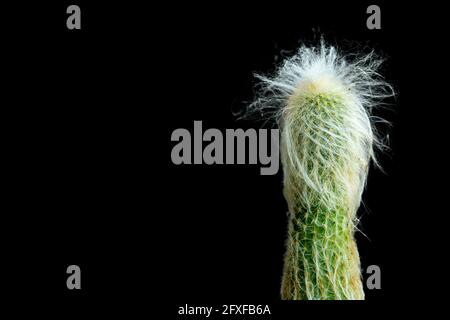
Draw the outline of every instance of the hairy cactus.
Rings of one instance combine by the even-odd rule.
[[[356,214],[360,204],[371,158],[375,163],[374,147],[383,147],[373,125],[375,120],[370,111],[382,98],[392,95],[392,88],[383,81],[377,70],[381,62],[373,53],[365,55],[340,56],[336,49],[323,43],[317,47],[301,47],[296,55],[286,60],[272,77],[256,76],[261,80],[259,96],[250,108],[276,116],[281,129],[281,153],[284,175],[284,193],[289,209],[289,223],[281,293],[282,299],[335,300],[348,299],[355,300],[364,299],[359,257],[354,235],[358,219]]]

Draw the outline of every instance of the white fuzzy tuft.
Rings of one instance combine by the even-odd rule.
[[[260,81],[257,87],[257,99],[249,106],[247,115],[257,113],[259,118],[268,119],[275,119],[281,123],[283,113],[288,111],[288,101],[295,93],[305,89],[314,92],[326,91],[347,97],[348,101],[355,105],[355,112],[366,115],[367,119],[363,116],[361,125],[367,132],[371,132],[372,145],[381,149],[385,146],[379,138],[374,124],[380,122],[387,123],[387,121],[372,115],[372,108],[381,105],[383,99],[394,95],[394,90],[382,77],[377,71],[383,61],[373,51],[365,55],[357,54],[347,54],[345,57],[339,53],[335,47],[326,45],[322,39],[320,47],[312,47],[302,46],[294,56],[285,60],[273,76],[255,75]],[[371,158],[377,163],[372,151]]]

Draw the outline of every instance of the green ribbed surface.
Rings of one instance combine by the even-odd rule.
[[[364,299],[364,294],[360,277],[360,266],[359,257],[354,238],[356,211],[359,205],[361,185],[364,180],[361,176],[361,172],[365,172],[368,164],[368,159],[359,158],[360,146],[353,145],[360,143],[357,136],[353,136],[349,106],[345,104],[346,100],[336,95],[320,93],[314,94],[301,93],[291,97],[283,117],[282,138],[282,156],[284,172],[284,192],[289,208],[289,221],[287,245],[281,295],[283,299],[334,300],[343,299]]]

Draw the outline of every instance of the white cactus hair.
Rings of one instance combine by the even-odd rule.
[[[319,46],[312,46],[302,45],[294,55],[284,60],[273,75],[254,74],[256,78],[260,80],[256,87],[256,98],[248,107],[246,117],[257,113],[267,119],[280,119],[287,100],[303,82],[316,79],[322,76],[330,76],[347,88],[355,97],[360,102],[360,106],[366,110],[370,116],[373,107],[383,105],[382,99],[394,96],[394,91],[391,85],[377,72],[384,60],[373,51],[366,53],[351,53],[343,54],[335,47],[327,44],[322,37]],[[371,116],[371,120],[386,122],[385,120]]]
[[[257,74],[255,76],[259,81],[256,87],[256,98],[248,107],[246,116],[258,115],[258,118],[267,120],[276,119],[282,126],[283,114],[289,111],[288,100],[303,86],[307,83],[315,83],[322,82],[324,92],[328,90],[340,94],[344,93],[348,103],[354,107],[349,110],[348,115],[355,127],[366,137],[361,137],[367,142],[369,158],[373,160],[376,165],[381,168],[375,157],[374,148],[382,150],[389,148],[386,141],[378,132],[376,124],[382,123],[390,126],[389,122],[372,114],[373,108],[385,105],[384,99],[395,95],[393,87],[377,72],[384,60],[373,51],[366,53],[341,53],[335,46],[327,45],[323,37],[319,46],[310,46],[302,45],[293,56],[283,61],[274,74],[269,76]]]

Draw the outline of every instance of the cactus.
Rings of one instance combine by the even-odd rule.
[[[260,80],[260,89],[258,97],[249,109],[277,118],[281,131],[281,153],[284,176],[284,195],[288,205],[288,232],[282,281],[281,298],[287,300],[359,300],[364,299],[359,256],[354,236],[358,220],[357,214],[371,159],[378,166],[374,154],[375,147],[385,147],[375,130],[374,123],[379,120],[371,115],[372,108],[380,104],[382,99],[393,94],[392,89],[377,72],[381,62],[373,52],[363,55],[341,56],[334,47],[328,46],[323,41],[316,47],[302,46],[294,56],[285,60],[274,76],[257,76]]]

